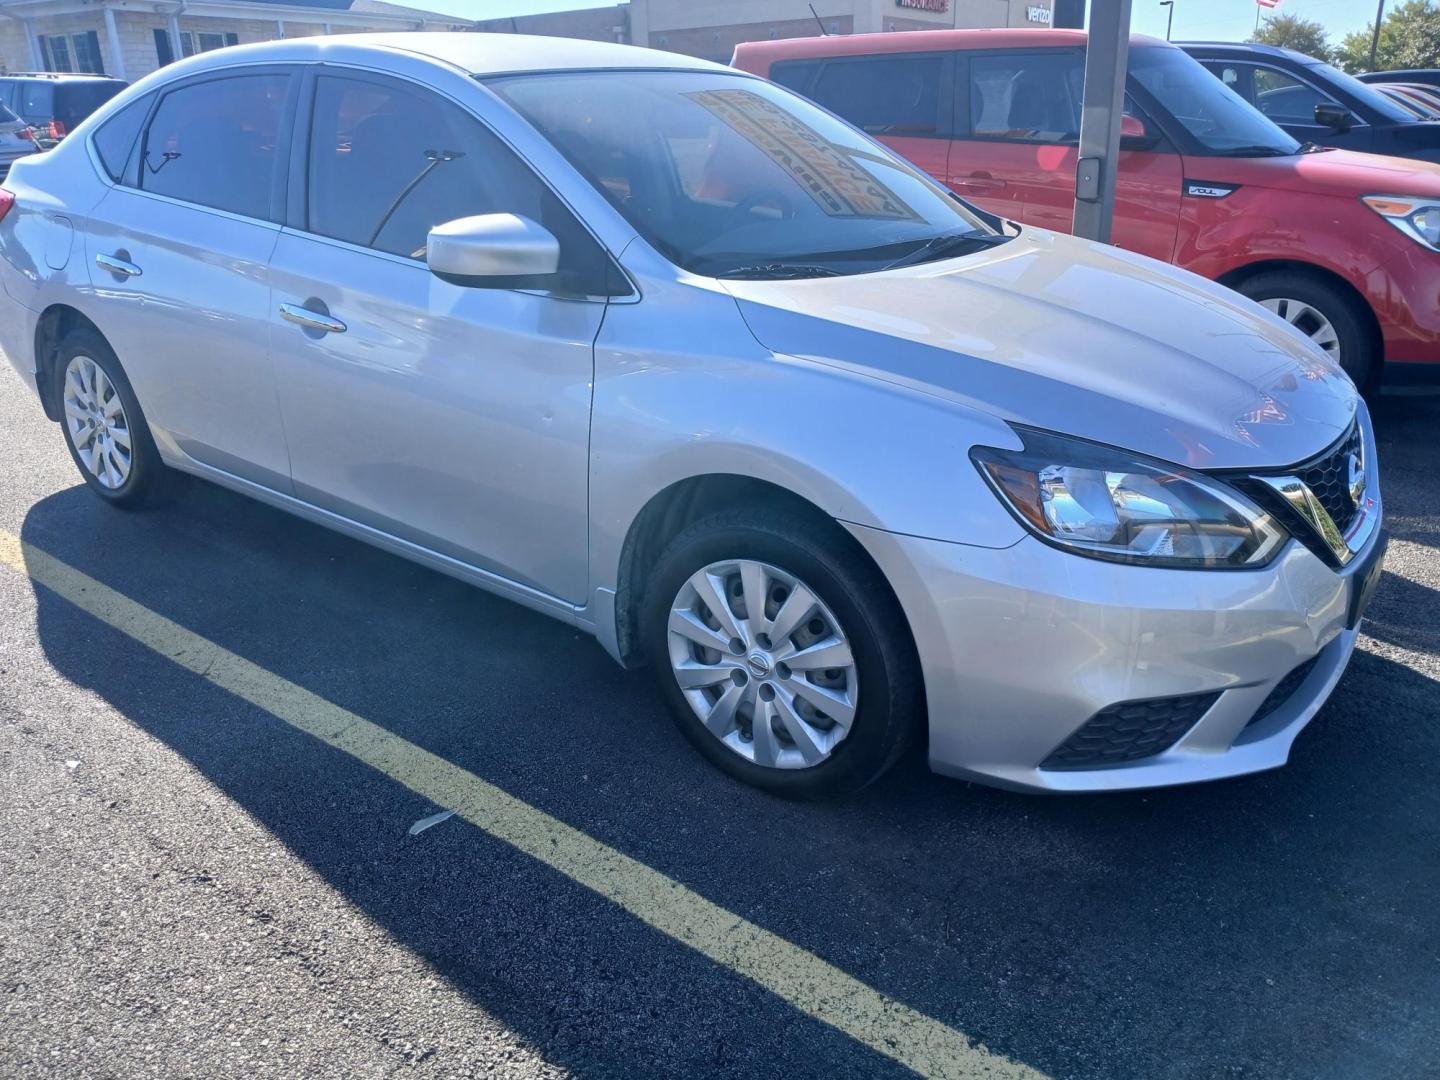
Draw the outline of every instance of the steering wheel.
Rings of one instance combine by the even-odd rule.
[[[754,192],[740,201],[729,211],[728,218],[737,223],[747,217],[757,208],[772,202],[778,202],[782,220],[793,218],[795,213],[789,195],[780,189],[771,187]]]

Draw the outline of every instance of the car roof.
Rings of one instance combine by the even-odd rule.
[[[1239,43],[1231,41],[1181,41],[1174,43],[1187,51],[1201,50],[1213,53],[1231,53],[1237,56],[1251,56],[1260,55],[1287,59],[1301,64],[1312,65],[1323,63],[1319,59],[1289,48],[1253,43]]]
[[[1088,39],[1083,30],[1027,28],[989,28],[976,29],[911,31],[853,35],[835,35],[740,43],[736,49],[736,58],[778,60],[851,55],[873,55],[879,53],[923,52],[1044,47],[1083,47]],[[1167,45],[1162,40],[1145,35],[1131,34],[1131,45]]]
[[[373,59],[379,54],[400,52],[427,57],[478,76],[502,74],[574,70],[614,70],[659,69],[712,70],[734,74],[733,69],[712,62],[661,51],[611,43],[564,38],[496,33],[418,32],[366,33],[284,39],[231,47],[194,56],[162,71],[196,71],[240,62],[293,61],[328,59],[339,61]]]

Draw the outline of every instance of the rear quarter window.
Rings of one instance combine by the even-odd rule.
[[[795,60],[778,62],[771,67],[769,77],[772,81],[809,97],[810,88],[815,76],[821,67],[821,60]]]
[[[134,151],[142,126],[154,99],[154,94],[148,94],[122,108],[114,115],[104,121],[93,136],[93,144],[106,172],[113,181],[134,186]]]

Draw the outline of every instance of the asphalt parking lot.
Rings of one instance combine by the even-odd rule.
[[[1282,771],[1203,787],[1103,797],[1037,799],[935,778],[914,758],[863,795],[835,805],[791,805],[736,785],[703,765],[673,728],[643,675],[625,673],[573,629],[202,483],[155,513],[128,516],[103,506],[81,485],[59,437],[8,366],[0,365],[0,552],[0,735],[0,1076],[13,1077],[885,1076],[921,1072],[1055,1077],[1411,1077],[1433,1074],[1440,1057],[1440,842],[1440,395],[1388,396],[1377,410],[1392,549],[1353,667]],[[414,762],[484,795],[470,810],[411,836],[411,825],[451,807],[429,799]],[[333,713],[370,732],[363,744],[324,724]]]

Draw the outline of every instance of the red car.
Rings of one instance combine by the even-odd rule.
[[[1375,386],[1384,364],[1440,364],[1440,166],[1299,144],[1178,48],[1139,35],[1132,38],[1113,242],[1229,285],[1291,322],[1341,363],[1361,387]],[[759,42],[739,45],[733,65],[793,88],[895,148],[975,206],[1007,218],[1060,231],[1071,229],[1086,35],[1068,30],[982,30],[916,32]]]

